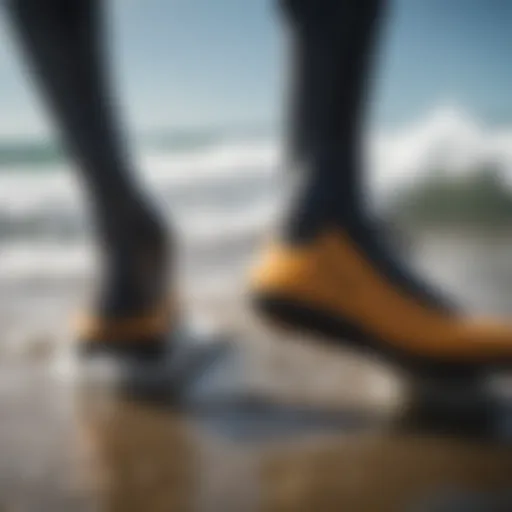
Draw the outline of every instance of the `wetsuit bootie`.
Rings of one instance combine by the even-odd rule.
[[[137,215],[132,222],[127,222],[127,218],[123,217],[123,230],[115,229],[105,230],[104,236],[100,237],[103,242],[105,259],[104,266],[104,281],[91,312],[77,315],[76,324],[76,331],[80,353],[85,356],[106,354],[143,359],[159,359],[166,350],[173,333],[178,327],[180,316],[174,289],[169,294],[169,289],[174,288],[169,276],[170,252],[163,229],[151,215]]]
[[[158,355],[163,345],[163,336],[176,322],[175,299],[168,296],[167,267],[167,251],[164,231],[150,209],[136,172],[119,116],[115,91],[110,82],[110,66],[106,43],[108,23],[104,13],[105,2],[77,0],[70,3],[65,0],[11,0],[6,2],[6,9],[34,80],[58,129],[63,149],[74,161],[91,213],[96,217],[93,223],[101,249],[103,275],[101,290],[89,313],[79,320],[77,336],[81,353],[92,354],[105,349],[122,353],[133,352],[141,357]]]
[[[313,334],[318,341],[324,341],[388,363],[407,379],[408,406],[400,409],[399,421],[403,426],[434,429],[443,433],[450,431],[459,434],[495,435],[509,407],[509,399],[493,386],[494,376],[512,370],[512,323],[504,321],[469,317],[456,310],[416,280],[383,252],[372,252],[364,240],[355,236],[351,229],[333,223],[326,225],[309,239],[299,239],[283,236],[274,241],[253,270],[251,290],[252,300],[261,316],[275,326],[291,328],[292,332]]]
[[[155,217],[140,215],[129,223],[125,217],[122,224],[130,226],[130,234],[116,238],[112,233],[105,242],[107,258],[103,286],[91,314],[79,315],[76,330],[80,367],[80,380],[98,386],[102,392],[105,388],[117,390],[136,398],[164,400],[175,404],[191,397],[197,383],[221,359],[230,354],[231,344],[224,332],[216,331],[212,328],[198,325],[182,310],[176,280],[176,245],[174,239],[164,235],[165,230],[158,224]]]
[[[367,253],[358,241],[351,236],[350,231],[334,226],[326,226],[313,239],[300,243],[284,240],[278,241],[270,248],[253,274],[252,293],[259,310],[272,319],[296,328],[304,328],[333,339],[338,343],[371,350],[412,371],[452,372],[512,366],[512,323],[475,319],[436,304],[414,291],[385,270],[371,253]]]
[[[512,365],[512,323],[468,318],[421,282],[396,260],[382,242],[375,224],[366,213],[360,146],[368,71],[383,2],[379,0],[364,0],[357,2],[330,0],[283,0],[293,56],[288,166],[293,169],[300,186],[282,230],[254,270],[251,282],[251,296],[258,309],[266,318],[295,329],[307,329],[322,338],[377,354],[398,365],[420,382],[436,383],[458,389],[478,384],[484,371]]]

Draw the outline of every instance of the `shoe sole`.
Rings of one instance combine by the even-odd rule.
[[[464,378],[475,377],[490,372],[502,370],[508,371],[512,370],[512,361],[459,362],[451,360],[440,360],[413,354],[394,347],[346,319],[296,301],[274,295],[264,294],[257,294],[252,297],[252,302],[256,310],[260,313],[275,326],[280,326],[293,331],[305,331],[318,337],[319,341],[325,344],[344,347],[367,356],[378,359],[402,371],[409,376],[417,378],[434,378],[438,380],[452,379],[459,381]]]

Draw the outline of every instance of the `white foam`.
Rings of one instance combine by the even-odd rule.
[[[191,243],[235,239],[267,225],[278,211],[283,191],[278,182],[279,145],[274,142],[244,143],[223,143],[213,147],[178,153],[151,149],[137,156],[144,177],[167,213],[175,216],[180,229]],[[92,250],[81,234],[71,242],[55,234],[60,227],[67,226],[72,230],[84,224],[84,202],[80,187],[65,163],[48,168],[21,168],[0,174],[0,278],[18,279],[29,274],[68,275],[92,273]],[[374,134],[370,142],[370,179],[374,197],[383,198],[389,197],[397,186],[424,177],[435,168],[445,169],[447,173],[466,173],[482,163],[493,162],[503,171],[506,182],[512,184],[512,128],[488,130],[461,109],[441,107],[420,121],[397,131]],[[216,192],[232,185],[231,195],[244,198],[228,206]]]
[[[395,131],[380,131],[370,136],[370,181],[378,195],[385,195],[399,185],[423,177],[434,168],[443,168],[448,173],[465,173],[482,163],[495,163],[504,173],[507,182],[512,182],[512,128],[486,128],[461,109],[443,106],[433,110],[427,117]],[[275,142],[253,142],[225,143],[209,148],[177,153],[154,149],[142,152],[138,157],[141,174],[156,191],[173,188],[179,193],[180,187],[189,187],[198,184],[202,186],[224,180],[254,177],[268,180],[276,176],[280,159],[279,144]],[[83,203],[79,187],[66,164],[53,165],[50,172],[40,167],[35,168],[18,166],[10,172],[0,172],[0,212],[13,216],[45,211],[60,214],[65,211],[76,211]]]
[[[393,132],[383,132],[376,134],[371,143],[371,181],[377,193],[384,197],[397,187],[423,178],[433,171],[441,171],[449,175],[461,175],[473,172],[479,165],[494,164],[502,171],[505,181],[512,184],[512,128],[497,128],[491,129],[483,125],[462,109],[449,106],[441,106],[430,113],[425,119]]]

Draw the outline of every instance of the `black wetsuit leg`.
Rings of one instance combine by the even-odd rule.
[[[6,0],[6,10],[25,55],[34,79],[56,124],[65,148],[79,168],[80,176],[89,200],[105,262],[105,273],[103,287],[96,305],[96,313],[107,318],[135,315],[155,306],[162,298],[161,285],[165,283],[166,245],[163,227],[149,205],[132,171],[132,163],[115,110],[116,97],[110,86],[109,68],[105,43],[105,17],[103,0]]]
[[[371,80],[377,40],[387,6],[385,0],[281,0],[290,40],[292,57],[291,84],[291,102],[289,124],[289,165],[301,173],[301,185],[285,225],[286,237],[295,243],[306,243],[327,227],[333,226],[348,233],[355,243],[384,275],[430,307],[451,309],[451,304],[409,271],[388,246],[376,223],[367,210],[363,167],[361,163],[362,132],[366,114],[367,94]]]

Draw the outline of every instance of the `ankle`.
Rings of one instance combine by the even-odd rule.
[[[132,316],[143,313],[161,305],[167,293],[170,266],[169,257],[170,253],[169,240],[164,223],[148,206],[138,204],[130,207],[123,212],[116,208],[110,217],[103,216],[104,223],[100,225],[99,237],[102,259],[103,274],[98,298],[96,302],[100,314],[108,317],[125,316]]]
[[[360,192],[361,188],[355,177],[354,166],[350,158],[337,155],[326,156],[322,158],[310,159],[300,172],[299,182],[290,203],[283,231],[286,238],[293,242],[306,242],[312,240],[326,230],[337,230],[344,229],[361,219],[363,215],[362,197]]]

